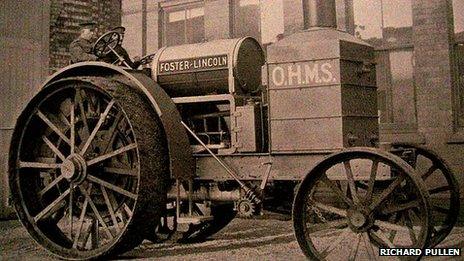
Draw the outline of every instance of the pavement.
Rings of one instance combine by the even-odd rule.
[[[306,260],[299,247],[293,233],[293,226],[291,220],[282,220],[282,218],[269,218],[265,219],[235,219],[226,227],[207,241],[193,244],[181,244],[172,242],[168,243],[156,244],[145,240],[140,246],[116,259],[117,260],[197,260],[205,261],[210,260]],[[35,243],[18,221],[0,221],[0,260],[60,260],[50,254]],[[461,253],[464,249],[464,227],[455,227],[451,233],[438,247],[461,247]],[[360,247],[356,260],[368,260],[367,251]],[[427,260],[464,260],[464,256],[452,259],[445,257],[423,258]],[[351,245],[353,241],[347,237],[339,245]],[[390,260],[393,258],[378,258],[378,260]]]

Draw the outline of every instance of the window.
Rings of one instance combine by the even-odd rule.
[[[283,3],[283,0],[270,0],[268,1],[261,1],[261,41],[263,45],[267,45],[271,43],[275,42],[283,35],[284,31]]]
[[[168,46],[178,45],[190,43],[196,43],[203,42],[205,38],[204,13],[204,9],[203,4],[192,4],[179,7],[169,7],[164,9],[163,34],[163,45]]]
[[[142,30],[142,0],[122,0],[122,26],[126,27],[125,35],[124,37],[123,46],[131,57],[143,55]]]
[[[233,0],[233,22],[233,37],[241,37],[250,36],[256,39],[261,42],[261,33],[260,26],[261,22],[260,5],[260,0]],[[261,2],[267,2],[266,0]],[[273,0],[268,2],[274,2]]]
[[[464,2],[460,0],[453,0],[453,10],[454,32],[454,47],[456,75],[457,94],[456,107],[456,120],[458,127],[464,127]]]
[[[416,97],[413,72],[414,66],[414,52],[412,38],[412,5],[411,0],[353,0],[355,31],[355,36],[369,43],[375,47],[377,60],[377,71],[378,99],[380,115],[381,130],[388,132],[414,132],[417,128],[417,122]]]
[[[410,0],[372,0],[368,1],[362,0],[353,0],[354,10],[355,36],[364,40],[377,47],[384,48],[393,48],[404,47],[412,44],[412,5]]]

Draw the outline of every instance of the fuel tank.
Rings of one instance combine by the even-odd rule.
[[[261,67],[265,61],[264,53],[259,43],[254,39],[250,37],[235,39],[224,39],[201,43],[167,47],[160,49],[155,55],[152,64],[152,78],[172,97],[195,96],[219,94],[230,94],[245,95],[256,94],[261,91]]]

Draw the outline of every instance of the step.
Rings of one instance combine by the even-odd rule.
[[[212,216],[181,216],[183,217],[178,217],[177,220],[178,224],[198,224],[204,221],[209,221],[214,219],[214,217]]]

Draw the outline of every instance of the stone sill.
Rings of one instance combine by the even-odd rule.
[[[446,144],[464,144],[464,130],[461,130],[451,134],[447,140]]]

